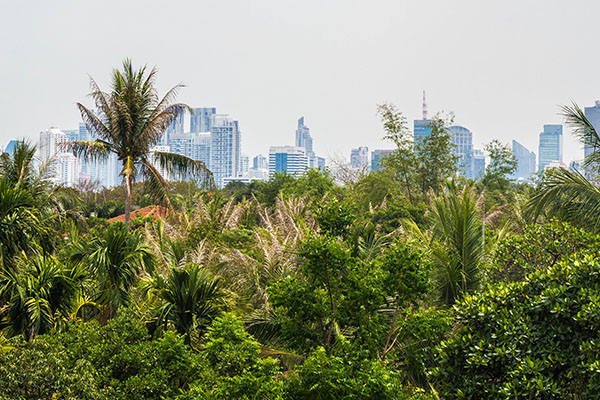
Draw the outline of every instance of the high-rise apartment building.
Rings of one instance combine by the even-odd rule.
[[[543,171],[545,166],[552,161],[563,161],[563,147],[562,138],[563,129],[562,125],[554,125],[548,124],[544,126],[544,131],[539,136],[539,171]]]
[[[210,132],[212,124],[212,119],[216,112],[216,108],[212,107],[205,107],[201,108],[192,108],[193,112],[190,116],[190,132],[195,133]]]
[[[50,160],[56,154],[63,151],[59,148],[59,144],[68,141],[67,135],[64,132],[57,128],[52,127],[40,132],[38,150],[39,158],[41,162],[46,162]]]
[[[454,146],[453,152],[457,157],[457,166],[461,175],[472,180],[473,176],[473,135],[470,130],[462,126],[450,126],[448,130],[451,136],[452,142]]]
[[[381,162],[385,157],[393,153],[393,150],[374,150],[371,155],[371,170],[374,171],[383,169],[383,166]]]
[[[57,128],[51,128],[40,132],[38,151],[39,158],[42,163],[49,163],[48,168],[50,180],[57,184],[61,184],[69,186],[74,186],[79,182],[81,170],[81,161],[71,153],[60,147],[60,144],[69,141],[67,136],[64,132]]]
[[[513,173],[512,178],[513,180],[517,181],[521,179],[525,180],[529,180],[536,170],[536,156],[534,152],[530,151],[525,147],[515,140],[512,140],[512,152],[517,162],[517,170]]]
[[[368,147],[364,146],[359,147],[351,150],[350,161],[350,167],[363,170],[369,167],[370,160],[369,155]]]
[[[261,154],[260,154],[253,158],[252,168],[255,169],[268,169],[268,159]]]
[[[215,183],[219,187],[223,187],[225,177],[235,177],[239,174],[241,167],[241,134],[238,121],[233,120],[228,114],[215,114],[212,119],[210,152],[211,152],[209,169],[212,171]]]
[[[187,132],[189,133],[173,134],[170,136],[169,145],[170,152],[186,156],[194,160],[201,160],[207,167],[210,162],[210,155],[211,135],[209,132],[199,133]]]
[[[285,173],[294,176],[301,176],[308,168],[308,158],[303,148],[292,146],[271,146],[269,152],[269,174],[272,175],[275,173]]]
[[[249,170],[249,157],[246,155],[241,155],[240,160],[240,171],[238,171],[242,174],[247,174]]]

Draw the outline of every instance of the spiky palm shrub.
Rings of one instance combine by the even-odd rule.
[[[185,336],[186,343],[190,343],[194,334],[202,333],[222,310],[224,293],[219,280],[212,277],[207,271],[196,264],[188,264],[182,268],[172,267],[166,277],[157,274],[150,278],[145,280],[142,286],[143,291],[150,297],[155,298],[158,302],[155,311],[156,322],[158,327],[165,329],[171,326],[179,333]]]
[[[433,226],[429,232],[423,232],[413,221],[407,224],[416,244],[426,251],[435,267],[435,279],[440,300],[443,304],[452,305],[462,294],[471,292],[479,287],[481,276],[479,266],[483,253],[482,225],[476,195],[474,189],[471,185],[466,185],[461,191],[451,182],[432,202],[431,211]]]
[[[153,147],[158,143],[168,126],[178,115],[190,107],[181,103],[172,103],[182,85],[177,85],[169,90],[161,100],[158,96],[155,87],[156,67],[149,71],[145,65],[135,72],[130,60],[126,59],[123,63],[123,70],[113,70],[110,93],[103,92],[94,80],[90,78],[91,96],[95,102],[97,114],[79,103],[77,104],[88,130],[96,136],[96,140],[67,142],[64,147],[73,151],[75,155],[90,159],[106,159],[111,153],[116,155],[122,166],[123,185],[125,194],[125,219],[128,224],[130,216],[132,183],[140,174],[156,201],[165,206],[170,206],[167,190],[168,184],[155,165],[157,163],[171,175],[177,173],[187,176],[196,176],[208,183],[212,183],[212,175],[203,163],[175,153],[152,151]]]
[[[95,297],[97,302],[103,306],[102,322],[106,323],[112,317],[119,307],[129,305],[131,300],[131,288],[137,281],[140,274],[144,271],[152,272],[155,264],[154,256],[149,246],[144,243],[141,233],[137,231],[130,232],[125,225],[117,223],[108,226],[102,235],[91,238],[84,238],[75,244],[71,250],[70,257],[72,262],[79,263],[91,270],[97,283]]]
[[[2,324],[7,326],[7,331],[12,335],[21,334],[31,340],[35,335],[49,332],[53,328],[57,326],[61,321],[70,319],[72,309],[75,303],[85,277],[83,270],[77,267],[71,268],[62,264],[52,257],[38,254],[29,258],[24,256],[17,260],[17,268],[13,271],[5,271],[0,274],[0,296],[7,298],[6,308],[2,315]]]

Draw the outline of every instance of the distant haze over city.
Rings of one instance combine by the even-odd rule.
[[[97,80],[102,89],[107,89],[111,72],[128,56],[136,66],[143,64],[159,67],[157,82],[161,94],[176,83],[186,83],[177,99],[194,107],[215,107],[238,121],[242,135],[242,152],[247,155],[268,154],[269,147],[293,144],[298,118],[304,116],[313,138],[315,152],[322,156],[349,158],[350,150],[362,145],[374,149],[392,148],[392,144],[381,141],[383,134],[375,105],[386,101],[396,104],[410,122],[421,117],[421,92],[426,89],[430,116],[439,111],[454,112],[456,123],[473,131],[473,146],[480,148],[494,138],[510,145],[513,138],[537,154],[539,135],[545,124],[562,124],[558,106],[575,101],[584,108],[600,98],[600,76],[598,69],[600,55],[594,50],[600,3],[591,1],[560,1],[449,2],[444,0],[411,2],[387,1],[352,2],[346,1],[239,1],[219,2],[104,1],[100,2],[57,1],[36,3],[4,2],[0,16],[0,89],[1,147],[13,138],[27,137],[37,142],[40,132],[52,126],[64,129],[77,129],[81,118],[74,103],[81,102],[90,106],[88,74]],[[583,157],[581,147],[565,128],[564,139],[564,162]]]

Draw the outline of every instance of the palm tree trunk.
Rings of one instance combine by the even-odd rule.
[[[128,175],[124,175],[124,179],[123,180],[125,188],[125,224],[129,224],[130,219],[131,203],[131,183],[130,176]]]

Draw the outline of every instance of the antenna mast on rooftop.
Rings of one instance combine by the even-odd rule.
[[[422,112],[423,120],[427,120],[427,114],[428,114],[427,110],[426,95],[425,90],[423,90],[423,95]]]

